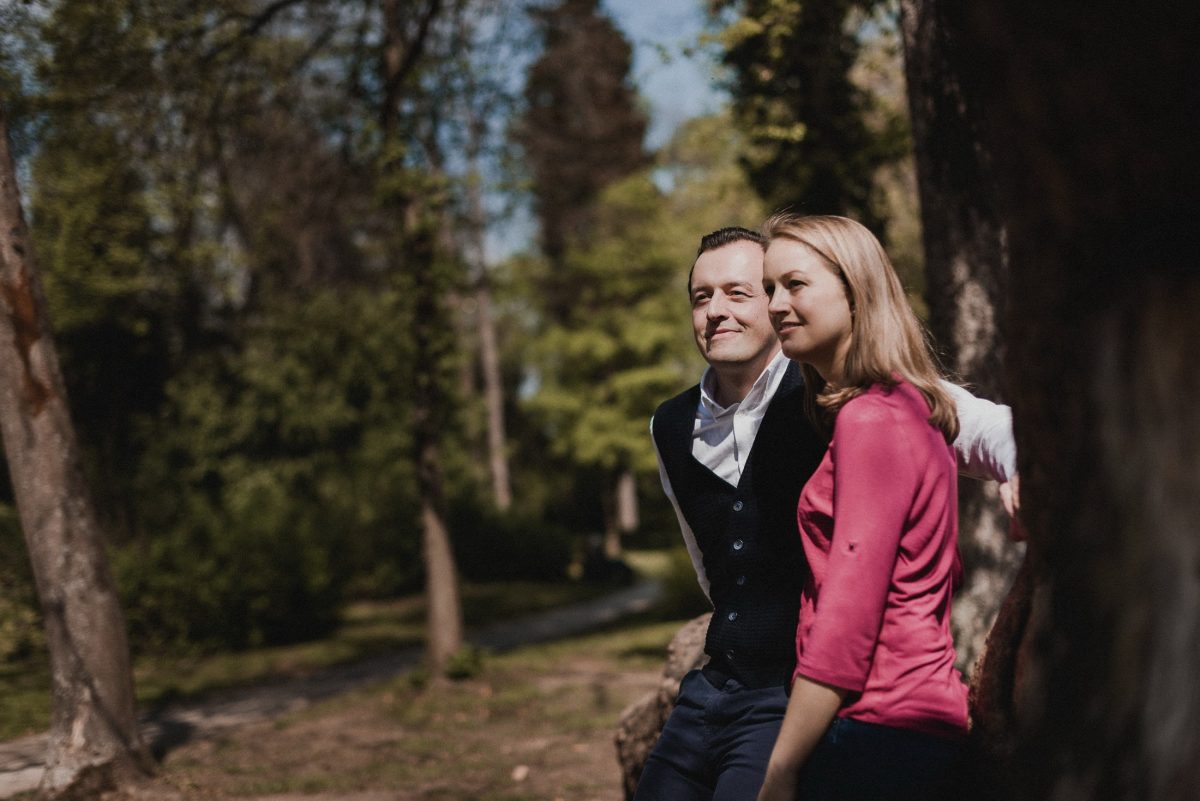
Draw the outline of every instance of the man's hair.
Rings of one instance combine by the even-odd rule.
[[[731,226],[718,229],[702,237],[696,254],[697,258],[703,253],[740,241],[748,241],[753,242],[765,248],[767,244],[767,239],[763,234],[743,227]]]
[[[718,229],[702,236],[696,255],[697,260],[703,253],[713,250],[741,241],[746,241],[756,243],[765,250],[768,240],[763,234],[740,226],[730,226]],[[688,295],[691,296],[692,281],[695,259],[688,275]]]

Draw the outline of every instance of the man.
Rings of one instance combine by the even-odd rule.
[[[762,288],[764,238],[745,228],[724,228],[703,237],[688,283],[696,344],[709,366],[698,385],[660,405],[651,424],[664,489],[674,507],[699,580],[715,607],[705,644],[708,665],[684,678],[677,704],[645,766],[634,801],[730,801],[756,798],[787,704],[786,690],[795,664],[795,629],[801,590],[807,569],[796,530],[796,508],[800,491],[823,457],[826,445],[804,414],[802,381],[798,366],[784,358],[767,314],[768,299]],[[963,473],[1006,482],[1016,471],[1009,410],[953,388],[962,430],[955,444]]]

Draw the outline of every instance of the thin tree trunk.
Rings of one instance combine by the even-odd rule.
[[[484,275],[477,288],[476,294],[481,367],[484,383],[487,414],[487,433],[490,470],[494,503],[497,509],[504,511],[511,507],[512,495],[508,461],[502,378],[496,328],[491,306],[492,300],[490,285]]]
[[[444,364],[447,327],[446,298],[437,263],[434,227],[428,219],[431,213],[405,184],[410,180],[403,173],[399,127],[400,101],[405,80],[416,70],[432,24],[441,10],[441,0],[431,0],[418,6],[393,0],[382,0],[384,46],[381,53],[380,74],[385,91],[380,115],[383,138],[380,184],[389,188],[384,202],[394,208],[403,224],[400,247],[396,248],[394,268],[411,273],[415,377],[413,391],[413,450],[421,508],[423,555],[426,577],[427,623],[427,658],[434,675],[443,674],[449,660],[462,646],[462,612],[456,567],[444,513],[444,497],[439,446],[446,427],[448,399],[439,367]]]
[[[630,469],[624,469],[618,477],[616,492],[617,510],[617,527],[622,534],[628,534],[636,531],[640,524],[638,502],[636,474]]]
[[[449,660],[462,646],[462,613],[457,572],[444,512],[444,497],[439,444],[445,428],[448,399],[437,367],[446,356],[441,345],[445,337],[443,326],[447,323],[431,235],[418,220],[420,213],[413,205],[406,212],[406,242],[404,262],[397,267],[413,272],[414,320],[414,361],[418,365],[413,395],[414,449],[423,533],[423,556],[426,572],[427,618],[427,652],[431,669],[437,674],[443,673]]]
[[[8,140],[7,119],[0,99],[0,372],[0,422],[12,481],[44,618],[51,665],[52,723],[43,789],[56,790],[86,779],[93,789],[118,782],[149,765],[137,730],[132,675],[124,620],[107,562],[101,528],[83,476],[80,451],[70,417],[61,374],[49,327],[33,249],[24,220]]]
[[[1007,275],[1003,228],[996,206],[986,153],[981,149],[959,81],[948,62],[935,4],[926,0],[902,0],[900,5],[907,80],[922,217],[930,327],[943,353],[944,364],[977,395],[1001,402],[1005,396],[1002,366],[1005,339],[1001,330]],[[960,667],[967,671],[983,652],[985,640],[1025,551],[1006,536],[1007,522],[994,486],[965,478],[959,485],[960,510],[959,543],[965,570],[963,587],[955,597],[952,621]]]
[[[492,310],[492,298],[490,282],[488,278],[484,244],[486,218],[482,196],[481,177],[475,163],[483,130],[477,120],[472,119],[467,122],[471,131],[470,156],[472,163],[471,177],[468,182],[468,210],[472,257],[476,284],[475,295],[481,370],[485,393],[488,456],[494,504],[498,510],[505,511],[511,507],[512,498],[507,451],[507,438],[504,410],[503,384],[496,326]]]
[[[1015,714],[1014,799],[1181,801],[1200,797],[1200,689],[1195,674],[1200,652],[1200,376],[1194,355],[1200,338],[1200,287],[1193,201],[1200,178],[1200,144],[1190,118],[1200,103],[1196,82],[1196,7],[1155,2],[1112,6],[1099,15],[1092,4],[992,0],[968,4],[946,2],[943,11],[964,91],[986,114],[983,139],[992,155],[1010,256],[1012,309],[1008,364],[1022,468],[1023,515],[1030,537],[1031,622],[1020,646],[1012,698]]]

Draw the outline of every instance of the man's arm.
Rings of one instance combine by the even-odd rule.
[[[703,564],[702,555],[694,534],[684,517],[674,493],[668,476],[665,470],[656,442],[653,438],[653,417],[650,424],[652,443],[654,447],[659,470],[660,479],[665,494],[671,503],[676,514],[685,546],[691,559],[701,588],[711,602],[710,587]]]
[[[942,387],[950,394],[956,405],[960,431],[954,443],[960,473],[973,478],[998,481],[1003,484],[1016,477],[1016,448],[1012,428],[1012,415],[1009,407],[979,398],[961,387],[943,380]]]

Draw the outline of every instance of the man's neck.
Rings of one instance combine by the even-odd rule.
[[[745,399],[758,379],[771,363],[779,350],[774,349],[764,357],[757,358],[752,361],[734,364],[712,364],[713,374],[713,399],[722,407],[728,407]]]

